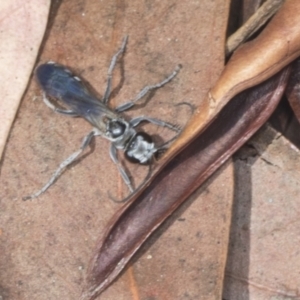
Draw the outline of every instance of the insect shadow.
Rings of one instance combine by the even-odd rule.
[[[110,108],[108,104],[112,94],[111,90],[112,74],[118,60],[124,54],[128,38],[127,35],[123,40],[121,47],[112,58],[107,75],[107,82],[105,91],[101,101],[87,86],[80,78],[76,76],[67,68],[59,64],[52,62],[40,65],[36,70],[36,79],[43,91],[43,100],[46,105],[55,112],[72,117],[82,117],[87,121],[95,128],[84,137],[80,148],[61,163],[47,183],[38,191],[30,195],[23,198],[24,201],[38,197],[48,189],[57,179],[68,166],[78,159],[81,154],[89,145],[95,136],[102,136],[111,142],[110,151],[110,157],[115,164],[128,188],[131,193],[135,191],[128,173],[118,158],[118,150],[124,151],[125,158],[131,162],[149,166],[148,175],[141,185],[143,185],[151,173],[151,164],[166,148],[168,144],[176,138],[180,131],[179,126],[154,118],[145,116],[141,116],[133,118],[126,118],[123,113],[135,106],[137,102],[144,98],[146,95],[151,96],[152,92],[170,82],[178,73],[181,67],[179,64],[172,73],[166,78],[157,84],[145,86],[134,99],[118,106],[114,109]],[[176,136],[159,146],[154,143],[152,136],[141,130],[135,128],[143,122],[147,122],[164,127],[176,132]],[[53,100],[56,100],[60,105],[54,104]]]

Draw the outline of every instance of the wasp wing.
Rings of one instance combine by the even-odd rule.
[[[57,99],[78,115],[84,118],[94,126],[103,131],[104,131],[106,126],[104,122],[104,118],[116,119],[118,115],[97,98],[88,90],[80,79],[72,74],[72,72],[61,65],[53,63],[47,63],[39,66],[36,71],[36,76],[39,83],[46,95],[52,98]]]

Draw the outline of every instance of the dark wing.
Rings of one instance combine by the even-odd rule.
[[[84,118],[92,124],[100,129],[104,126],[103,119],[106,116],[113,119],[117,118],[117,114],[110,109],[88,91],[81,80],[73,75],[70,71],[63,66],[53,63],[47,63],[39,66],[36,71],[37,80],[47,96],[60,100],[63,104],[76,113]]]

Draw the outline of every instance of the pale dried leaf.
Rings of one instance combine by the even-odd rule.
[[[43,36],[47,20],[48,11],[50,4],[50,0],[34,0],[24,1],[12,0],[10,1],[1,1],[0,4],[0,74],[1,74],[0,87],[1,100],[0,105],[0,118],[1,122],[0,133],[0,161],[4,149],[9,132],[19,106],[20,101],[27,86],[37,55]]]

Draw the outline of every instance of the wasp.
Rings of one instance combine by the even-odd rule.
[[[134,191],[130,178],[122,165],[118,160],[117,151],[120,150],[124,151],[126,159],[134,163],[149,165],[159,152],[168,142],[159,147],[154,143],[152,137],[143,131],[139,131],[135,128],[142,122],[149,122],[159,126],[167,127],[179,134],[180,128],[170,123],[151,117],[141,116],[130,119],[126,119],[121,113],[131,108],[148,93],[163,86],[174,78],[180,70],[180,64],[176,67],[172,74],[159,83],[147,86],[142,89],[135,98],[113,109],[108,106],[109,99],[111,95],[111,84],[113,71],[120,56],[124,53],[128,38],[126,35],[119,50],[112,58],[107,74],[107,80],[106,87],[103,98],[100,100],[89,90],[79,77],[75,76],[69,69],[59,64],[52,62],[45,63],[38,66],[35,73],[37,81],[43,91],[43,100],[45,104],[55,112],[65,115],[75,117],[81,117],[88,121],[93,127],[93,130],[84,137],[80,148],[61,163],[50,179],[40,190],[33,194],[23,198],[25,200],[36,198],[46,191],[57,179],[66,168],[75,161],[88,146],[94,136],[101,136],[107,139],[111,142],[110,151],[110,157],[117,167],[124,181],[132,194]],[[63,107],[55,105],[50,99],[56,99]]]

